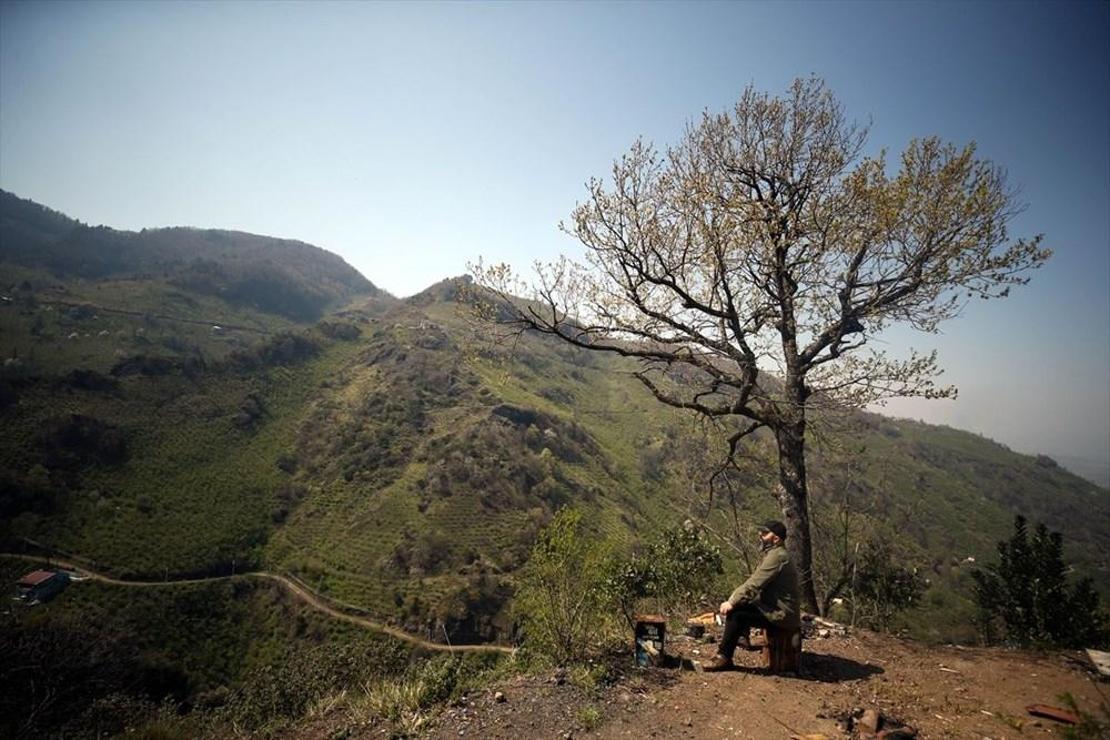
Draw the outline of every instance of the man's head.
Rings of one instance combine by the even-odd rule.
[[[765,544],[772,545],[777,544],[785,539],[787,535],[787,531],[785,526],[781,521],[775,520],[769,520],[760,526],[759,531],[760,538]]]

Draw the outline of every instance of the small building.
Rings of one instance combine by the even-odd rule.
[[[18,598],[29,603],[35,603],[49,601],[64,589],[70,581],[69,574],[63,571],[37,570],[23,576],[18,582],[19,594]]]

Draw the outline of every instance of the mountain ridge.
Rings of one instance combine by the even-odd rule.
[[[89,226],[39,204],[0,189],[0,260],[26,268],[43,271],[57,278],[79,278],[96,281],[142,277],[160,279],[169,284],[243,305],[255,305],[263,310],[297,320],[313,320],[355,296],[366,295],[381,299],[392,298],[334,253],[305,242],[230,230],[172,227],[125,231],[103,226]]]

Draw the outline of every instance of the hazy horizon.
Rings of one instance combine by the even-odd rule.
[[[856,120],[872,122],[869,153],[885,147],[894,158],[912,137],[936,134],[955,143],[978,142],[980,154],[1007,168],[1028,207],[1012,224],[1013,237],[1042,233],[1056,256],[1008,300],[972,304],[937,337],[899,329],[883,335],[890,351],[937,348],[947,381],[961,388],[957,401],[895,400],[882,412],[969,429],[1019,450],[1110,463],[1110,54],[1106,51],[1110,14],[1107,4],[569,4],[389,3],[55,4],[4,2],[0,6],[0,187],[90,223],[125,229],[177,226],[234,229],[309,242],[339,254],[379,287],[403,297],[454,274],[479,257],[527,268],[533,259],[580,254],[582,248],[555,228],[583,196],[585,179],[602,174],[638,135],[664,146],[676,140],[691,117],[730,105],[746,85],[780,94],[795,76],[820,75]]]

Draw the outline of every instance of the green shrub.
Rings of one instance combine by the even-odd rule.
[[[532,653],[558,665],[579,662],[597,648],[604,634],[608,615],[604,585],[603,553],[598,545],[586,539],[581,530],[581,511],[563,508],[540,534],[528,561],[520,571],[513,611],[521,626],[525,645]]]
[[[344,341],[352,341],[360,338],[361,334],[359,327],[351,323],[343,321],[319,321],[316,326],[324,335],[332,339]]]
[[[980,609],[979,628],[987,643],[995,640],[1000,625],[1006,642],[1024,645],[1037,644],[1070,647],[1090,647],[1106,640],[1106,617],[1100,608],[1100,599],[1090,579],[1082,579],[1069,591],[1066,573],[1068,569],[1062,557],[1063,537],[1059,532],[1050,532],[1040,523],[1030,539],[1026,519],[1019,515],[1015,518],[1014,533],[1010,540],[998,543],[999,564],[974,572],[976,600]]]
[[[38,445],[42,452],[47,468],[73,470],[95,464],[117,465],[126,461],[129,456],[127,440],[120,429],[99,419],[80,414],[68,414],[55,420],[39,434]]]
[[[599,709],[593,706],[587,706],[579,709],[576,714],[576,718],[586,732],[590,732],[600,726],[602,719],[602,715]]]
[[[580,689],[588,695],[599,698],[604,687],[613,683],[614,677],[605,663],[592,661],[585,664],[574,667],[569,673],[568,677],[570,684]]]
[[[503,657],[492,654],[473,654],[471,655],[441,655],[436,658],[422,662],[416,674],[417,679],[424,685],[421,706],[426,707],[436,704],[454,701],[484,684],[488,677],[494,675],[502,664]]]
[[[650,598],[656,601],[655,609],[666,614],[686,613],[710,591],[717,577],[723,573],[722,557],[718,548],[706,539],[703,533],[689,521],[682,525],[665,531],[647,547],[644,553],[611,561],[605,583],[606,596],[632,626],[633,616],[642,600]]]
[[[924,594],[926,583],[916,567],[903,565],[905,558],[898,553],[892,543],[885,539],[877,539],[866,544],[857,557],[850,587],[849,606],[852,624],[863,624],[872,629],[880,631],[888,631],[896,615],[918,603]]]

